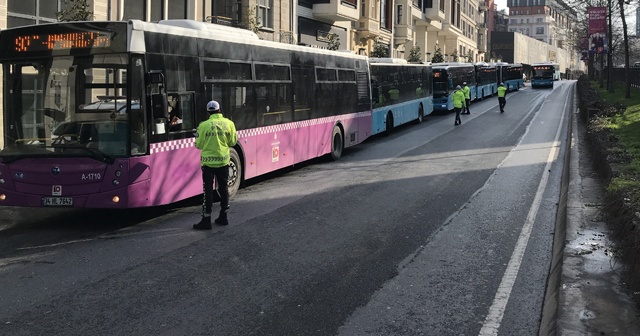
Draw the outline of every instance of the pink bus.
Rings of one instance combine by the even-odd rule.
[[[207,117],[204,107],[211,98],[220,102],[224,114],[235,122],[240,140],[232,152],[229,187],[233,196],[245,180],[320,156],[339,159],[344,148],[359,144],[371,134],[371,103],[369,66],[365,57],[356,55],[260,40],[250,31],[186,20],[167,20],[157,24],[133,20],[128,22],[81,22],[46,24],[8,29],[0,31],[0,55],[4,82],[3,124],[4,147],[0,152],[0,206],[44,207],[127,208],[164,205],[202,193],[199,152],[194,146],[194,132],[199,122]]]

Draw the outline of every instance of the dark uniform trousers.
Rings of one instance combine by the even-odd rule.
[[[226,213],[229,206],[228,179],[229,179],[229,167],[227,164],[226,166],[215,168],[204,166],[201,167],[202,171],[203,185],[204,194],[203,215],[210,216],[212,212],[212,207],[214,192],[213,183],[215,178],[217,188],[220,199],[221,208],[220,213]]]

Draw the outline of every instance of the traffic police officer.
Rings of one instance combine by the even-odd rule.
[[[498,88],[497,90],[499,103],[500,111],[502,114],[504,112],[504,108],[506,104],[506,97],[507,89],[505,88],[503,83],[500,83]]]
[[[460,85],[457,85],[456,89],[455,90],[452,95],[453,104],[455,113],[455,120],[454,125],[457,125],[456,126],[461,124],[460,115],[461,109],[465,107],[465,97]]]
[[[463,88],[462,90],[464,94],[465,98],[465,107],[464,112],[460,113],[463,114],[470,114],[470,108],[469,110],[470,100],[470,89],[466,82],[463,82]]]
[[[213,184],[215,178],[221,202],[220,203],[221,208],[219,216],[214,222],[219,225],[228,225],[227,212],[229,208],[228,180],[229,176],[230,150],[237,142],[237,135],[235,125],[232,121],[223,116],[218,101],[212,100],[206,106],[207,111],[210,115],[210,118],[200,123],[198,127],[195,142],[195,147],[201,150],[201,164],[204,194],[203,200],[202,217],[201,221],[193,226],[194,229],[203,230],[209,230],[212,228],[211,219],[213,196],[214,191]]]

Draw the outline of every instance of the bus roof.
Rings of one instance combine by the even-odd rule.
[[[370,57],[369,60],[370,63],[384,63],[403,64],[408,64],[408,63],[405,59],[391,58],[380,58]]]
[[[240,36],[253,39],[259,39],[258,35],[252,31],[245,29],[236,28],[218,24],[195,21],[196,20],[176,19],[171,20],[162,20],[158,22],[159,25],[163,25],[186,28],[191,29],[197,30],[217,32],[217,33],[224,32],[225,34],[229,34],[240,37]]]
[[[254,33],[244,29],[225,26],[223,25],[181,19],[179,20],[162,20],[161,23],[154,23],[137,20],[129,20],[133,31],[147,31],[182,36],[195,37],[205,39],[219,40],[236,43],[242,43],[288,50],[331,55],[366,60],[367,56],[324,49],[283,43],[259,39]],[[144,52],[144,43],[138,47],[143,49],[139,52]],[[132,51],[136,49],[132,44]]]

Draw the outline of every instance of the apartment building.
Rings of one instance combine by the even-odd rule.
[[[569,33],[573,29],[572,22],[577,22],[577,12],[561,0],[508,0],[507,5],[509,9],[509,31],[523,34],[557,47],[563,49],[571,47],[566,45]]]

